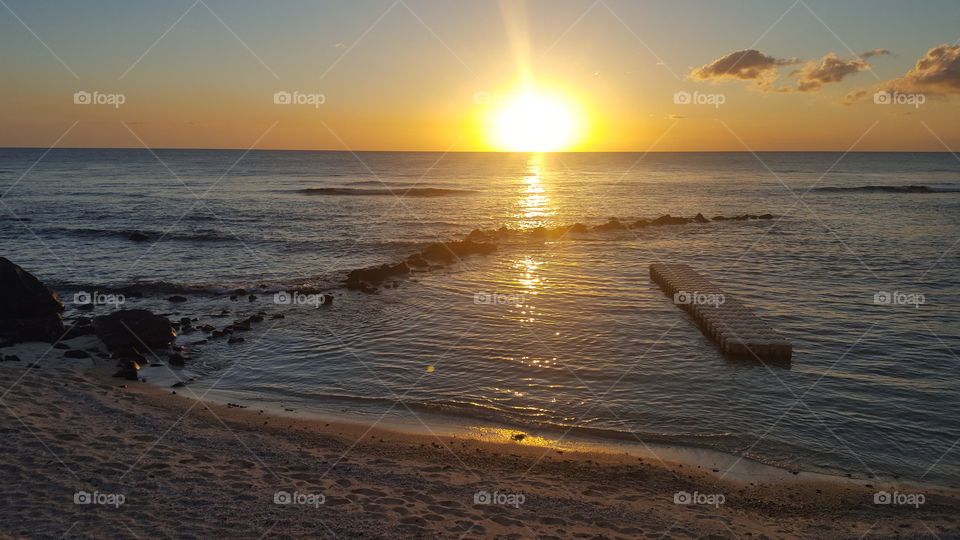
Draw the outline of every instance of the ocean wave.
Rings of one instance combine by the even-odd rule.
[[[433,197],[459,195],[469,195],[477,192],[469,190],[438,188],[409,188],[405,189],[401,188],[394,190],[388,188],[378,189],[336,188],[307,188],[302,190],[302,193],[309,195],[346,196],[366,196]]]
[[[204,230],[173,232],[167,232],[165,235],[163,231],[144,229],[132,229],[128,230],[116,229],[82,228],[47,228],[42,232],[52,232],[69,236],[90,237],[105,237],[128,238],[134,233],[139,233],[147,236],[147,242],[158,241],[161,237],[165,240],[206,241],[232,241],[237,239],[233,236],[214,230]]]
[[[909,194],[916,193],[956,193],[960,192],[960,187],[954,186],[938,186],[916,185],[890,186],[874,185],[848,187],[830,186],[815,188],[814,191],[829,192],[865,192],[888,193],[905,193]]]

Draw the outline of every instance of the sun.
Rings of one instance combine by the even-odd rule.
[[[575,143],[578,137],[579,123],[575,108],[571,103],[559,97],[527,92],[507,101],[494,117],[494,145],[502,150],[521,152],[552,152],[566,150]]]

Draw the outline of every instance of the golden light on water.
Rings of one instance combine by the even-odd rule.
[[[521,179],[520,195],[518,202],[519,207],[518,214],[519,221],[518,226],[524,229],[545,226],[547,218],[556,212],[553,206],[545,185],[542,169],[543,155],[537,154],[530,157],[527,174]]]

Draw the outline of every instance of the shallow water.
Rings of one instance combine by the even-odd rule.
[[[126,304],[205,319],[227,308],[237,317],[258,310],[286,315],[254,327],[243,344],[191,346],[193,390],[221,389],[307,411],[328,408],[386,422],[427,412],[539,430],[629,441],[692,442],[781,464],[956,485],[960,478],[960,456],[952,446],[960,437],[960,396],[955,383],[960,363],[960,250],[960,163],[951,154],[819,153],[569,154],[562,155],[229,151],[64,150],[6,149],[0,157],[0,242],[1,252],[57,289],[69,304],[77,291],[103,291],[135,283],[147,296]],[[460,237],[475,228],[548,226],[701,212],[707,216],[774,213],[775,220],[720,222],[571,235],[555,242],[511,242],[492,255],[421,275],[374,296],[345,291],[337,286],[348,269],[398,260],[432,242]],[[689,263],[755,310],[795,344],[790,367],[727,360],[648,279],[648,264],[661,261]],[[272,292],[295,287],[334,291],[334,306],[276,305]],[[877,291],[923,294],[922,306],[875,304]],[[257,302],[232,302],[221,293],[239,287],[257,289]],[[188,291],[188,302],[172,306],[164,297]],[[128,240],[133,230],[148,234],[149,242]]]

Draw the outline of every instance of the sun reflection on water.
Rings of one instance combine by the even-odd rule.
[[[544,159],[542,154],[532,154],[528,162],[527,173],[521,180],[520,195],[518,202],[519,209],[517,215],[518,221],[517,226],[522,229],[535,228],[547,225],[548,218],[557,212],[544,184]]]

